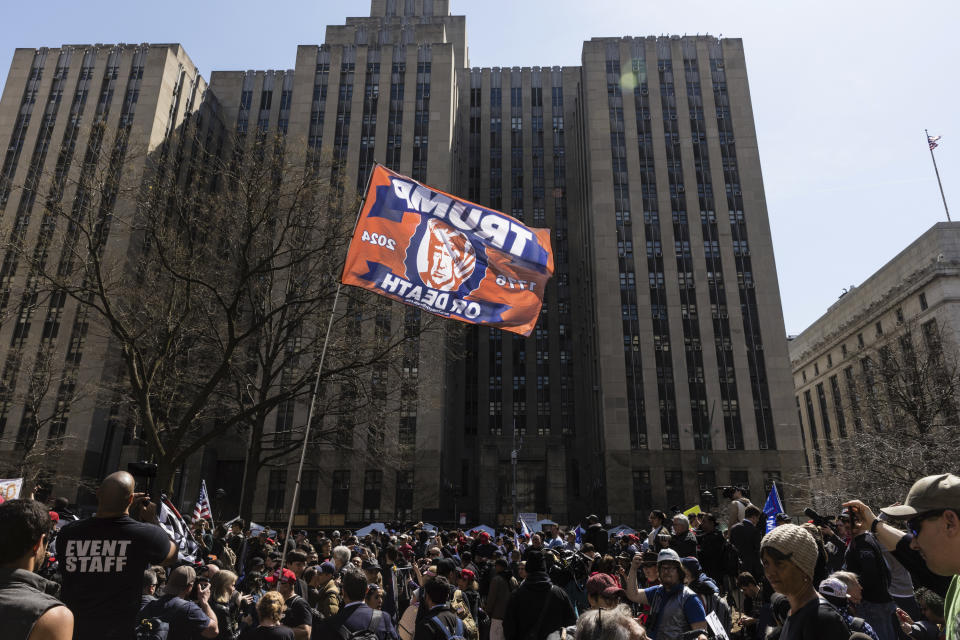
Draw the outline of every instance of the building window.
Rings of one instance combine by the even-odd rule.
[[[883,336],[883,331],[882,327],[881,322],[877,321],[875,325],[876,336],[879,337]]]
[[[862,349],[865,345],[864,340],[862,333],[858,333],[857,336],[858,347]]]
[[[920,293],[919,296],[919,300],[921,311],[923,311],[927,310],[928,306],[927,300],[925,294],[926,293]]]
[[[332,481],[331,500],[330,513],[347,515],[350,484],[350,470],[338,470],[333,472]]]
[[[833,365],[832,358],[832,354],[828,353],[827,356],[827,364],[828,368],[832,367]]]
[[[283,513],[285,506],[285,490],[287,475],[286,469],[279,470],[274,469],[270,471],[269,480],[269,486],[267,496],[267,511],[272,514]]]
[[[904,317],[903,313],[902,308],[897,308],[895,312],[896,316],[896,320],[898,324],[900,324],[904,322]]]
[[[682,471],[678,470],[669,470],[665,472],[665,483],[666,501],[670,510],[683,509],[685,505]]]
[[[301,485],[298,500],[298,514],[309,514],[316,512],[317,495],[317,491],[319,480],[319,471],[315,470],[304,470],[301,479]]]
[[[634,502],[636,511],[644,514],[650,511],[652,507],[652,496],[649,470],[633,470],[633,484]]]
[[[841,352],[843,357],[845,358],[847,355],[847,346],[846,344],[842,344],[841,347]]]
[[[380,518],[380,512],[382,481],[383,474],[381,470],[366,470],[364,478],[363,509],[363,517],[367,520],[374,520]]]

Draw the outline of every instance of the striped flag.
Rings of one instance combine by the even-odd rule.
[[[927,135],[929,147],[931,151],[938,147],[938,142],[941,138],[941,136],[933,136]]]
[[[213,526],[212,511],[205,483],[202,479],[199,497],[193,511],[192,522],[195,522],[200,519],[204,519],[208,520],[212,530]]]
[[[166,496],[161,496],[160,509],[158,515],[158,523],[178,548],[178,556],[181,561],[194,562],[198,548],[197,543],[190,537],[188,526],[181,515]]]

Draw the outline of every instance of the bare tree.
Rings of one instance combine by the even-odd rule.
[[[836,508],[845,499],[856,496],[873,505],[886,506],[904,498],[915,479],[956,469],[955,455],[950,445],[960,434],[957,408],[960,401],[960,366],[957,349],[939,320],[933,319],[921,324],[909,322],[902,324],[860,353],[856,361],[850,363],[850,374],[843,373],[845,400],[842,410],[849,436],[835,441],[836,451],[827,451],[829,474],[815,484],[815,495],[819,507]]]
[[[51,348],[42,348],[35,356],[23,358],[20,354],[12,354],[21,360],[20,367],[30,372],[25,387],[12,392],[12,404],[21,409],[21,418],[16,430],[0,440],[0,448],[5,451],[4,459],[0,463],[0,477],[22,477],[26,488],[46,485],[55,477],[63,481],[83,484],[82,478],[65,476],[60,466],[60,458],[65,449],[73,444],[74,438],[65,434],[56,426],[61,417],[59,401],[73,402],[85,396],[89,389],[73,380],[64,379],[58,368],[53,365]],[[64,388],[68,389],[67,397],[57,392]]]
[[[302,398],[310,388],[358,202],[343,198],[328,164],[288,154],[286,138],[227,139],[224,145],[209,145],[210,138],[189,128],[173,135],[154,153],[137,156],[119,131],[116,143],[88,150],[72,204],[48,203],[51,214],[60,220],[58,241],[63,257],[57,266],[24,252],[22,257],[52,292],[72,297],[108,338],[122,375],[103,382],[126,396],[132,420],[158,470],[155,490],[171,492],[176,469],[201,447],[221,437],[250,429],[252,470],[246,483],[250,489],[266,456],[263,445],[269,415],[279,407]],[[357,320],[346,307],[336,312],[337,331],[325,377],[338,383],[383,365],[411,336],[397,331],[364,345],[348,326]]]

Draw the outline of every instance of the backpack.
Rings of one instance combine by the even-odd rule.
[[[145,618],[140,620],[135,629],[135,636],[136,640],[167,640],[169,632],[169,624],[165,621],[159,618]]]
[[[450,603],[450,607],[462,622],[464,627],[464,633],[462,634],[466,640],[478,640],[479,634],[477,625],[471,613],[469,604],[466,600],[461,590],[457,589],[454,593]]]
[[[721,563],[723,575],[735,578],[740,574],[742,564],[739,552],[736,547],[725,539],[721,554]]]
[[[345,625],[341,625],[338,629],[338,633],[343,640],[380,640],[377,631],[379,629],[382,611],[378,610],[373,610],[369,625],[365,628],[354,631],[349,631]]]
[[[464,621],[458,618],[455,631],[451,632],[447,628],[439,618],[439,616],[433,616],[431,619],[444,635],[447,640],[466,640],[464,633],[465,633]]]

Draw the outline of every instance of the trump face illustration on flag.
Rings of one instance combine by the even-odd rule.
[[[417,266],[419,274],[424,284],[440,291],[457,291],[473,273],[476,266],[476,251],[466,235],[441,223],[436,219],[429,219],[426,232],[421,240],[417,254]]]

